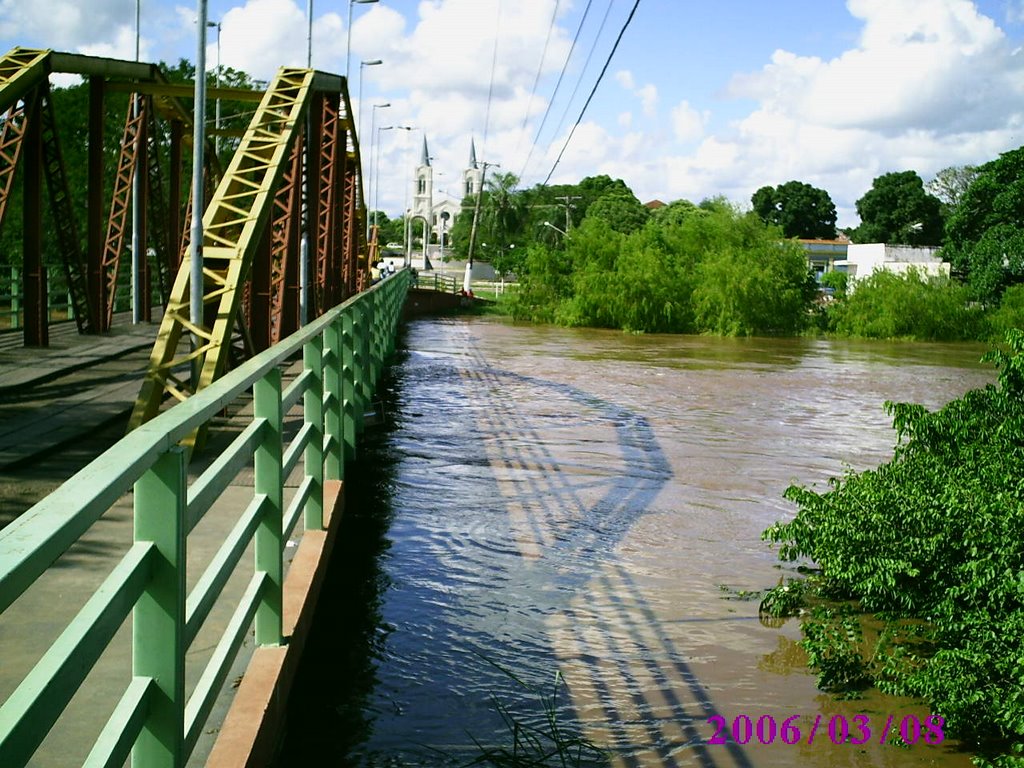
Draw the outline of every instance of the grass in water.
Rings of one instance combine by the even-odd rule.
[[[526,683],[513,673],[487,657],[481,657],[524,689],[536,695],[544,713],[543,723],[538,726],[528,725],[492,694],[492,700],[507,729],[512,744],[494,747],[483,746],[474,738],[474,742],[480,750],[480,755],[464,765],[468,766],[525,766],[571,768],[610,765],[609,753],[581,735],[576,728],[561,723],[558,716],[558,696],[560,688],[566,684],[560,672],[556,670],[550,695]]]

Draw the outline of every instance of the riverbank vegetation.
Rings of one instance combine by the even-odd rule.
[[[490,262],[500,275],[516,275],[520,290],[508,309],[516,319],[575,326],[615,328],[628,331],[761,335],[825,334],[841,337],[948,341],[1001,339],[1007,330],[1024,324],[1024,154],[1022,147],[979,167],[947,168],[927,184],[913,171],[883,174],[856,204],[862,224],[846,232],[857,242],[942,246],[938,254],[952,264],[952,275],[927,274],[921,271],[877,272],[846,284],[844,273],[826,273],[815,280],[809,273],[806,254],[797,240],[835,234],[835,207],[826,191],[795,181],[756,190],[750,211],[718,198],[644,206],[622,181],[599,175],[572,185],[517,190],[513,174],[494,174],[484,186],[475,258]],[[461,216],[452,231],[453,254],[468,257],[471,216]]]
[[[784,495],[798,505],[796,517],[766,529],[763,538],[778,545],[781,560],[811,563],[810,576],[778,586],[761,603],[768,615],[803,615],[804,647],[824,689],[849,696],[873,684],[884,692],[921,698],[945,721],[945,735],[962,740],[984,765],[1024,766],[1024,456],[1024,333],[1013,331],[1006,336],[1010,352],[994,351],[985,356],[999,367],[998,384],[970,392],[933,413],[915,404],[886,404],[898,436],[894,458],[876,469],[835,478],[825,492],[794,485]],[[880,632],[865,633],[860,617],[871,614],[883,621]]]

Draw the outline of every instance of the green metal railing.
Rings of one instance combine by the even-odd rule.
[[[87,766],[122,766],[130,754],[133,765],[146,768],[181,767],[191,755],[240,647],[253,625],[256,645],[281,644],[284,546],[301,516],[306,530],[323,529],[323,481],[343,478],[345,459],[353,457],[363,414],[387,356],[393,351],[396,328],[412,274],[404,270],[330,311],[298,332],[132,432],[0,532],[0,612],[4,612],[121,498],[133,490],[134,543],[0,708],[0,766],[26,766],[127,617],[132,623],[130,681],[83,764]],[[250,460],[253,468],[252,496],[232,530],[186,594],[186,557],[190,533]],[[186,701],[185,655],[250,545],[256,559],[252,574],[214,650]],[[186,451],[178,444],[232,403],[245,402],[251,392],[253,418],[207,469],[188,485]],[[301,426],[287,445],[283,439],[285,416],[302,401]],[[281,367],[302,352],[301,372],[283,389]],[[302,460],[301,480],[285,508],[284,484]]]
[[[425,275],[417,274],[414,283],[413,287],[423,289],[428,289],[445,293],[458,293],[461,288],[461,283],[454,277],[435,273],[430,275]]]

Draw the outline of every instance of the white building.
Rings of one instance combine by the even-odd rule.
[[[846,271],[851,280],[862,279],[879,270],[884,270],[902,275],[911,269],[915,269],[928,276],[950,275],[950,264],[942,261],[937,254],[938,248],[889,245],[883,243],[857,244],[848,244],[846,259],[836,261],[835,266],[838,271]]]

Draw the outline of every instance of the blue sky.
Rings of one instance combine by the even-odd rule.
[[[351,6],[347,0],[314,0],[313,64],[320,69],[344,74],[348,13],[353,9],[351,95],[362,93],[361,130],[366,173],[379,176],[379,207],[395,215],[408,200],[408,180],[426,135],[435,170],[435,187],[456,196],[472,136],[479,157],[521,176],[521,184],[572,182],[601,172],[624,180],[642,200],[701,199],[719,194],[745,206],[757,187],[797,179],[828,190],[837,205],[841,225],[856,225],[855,202],[883,172],[911,169],[927,180],[945,166],[982,163],[1024,143],[1024,0],[723,0],[714,3],[642,0],[583,120],[556,167],[555,160],[636,0],[388,0]],[[0,43],[132,58],[135,44],[135,0],[0,0]],[[267,80],[280,65],[303,65],[306,57],[306,0],[209,0],[209,20],[222,22],[221,61]],[[149,61],[194,58],[196,4],[142,0],[141,56]],[[371,131],[371,124],[413,126],[413,131]],[[216,62],[215,35],[210,35],[208,65]],[[377,143],[379,163],[369,156],[370,141]],[[359,67],[359,61],[382,59],[380,66]],[[554,87],[564,64],[565,74],[558,92]]]

